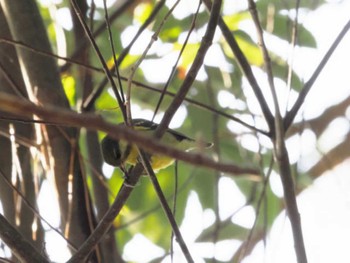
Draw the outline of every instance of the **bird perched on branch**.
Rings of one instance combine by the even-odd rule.
[[[103,139],[101,143],[102,152],[105,162],[113,166],[121,167],[123,169],[125,164],[135,165],[137,163],[138,151],[135,145],[122,140],[117,140],[113,139],[107,135]],[[188,151],[193,149],[202,147],[207,148],[211,147],[213,143],[200,143],[190,138],[183,134],[168,128],[162,137],[161,141],[180,150]],[[158,125],[154,122],[142,119],[132,119],[132,125],[135,130],[139,131],[147,135],[152,136],[153,132],[157,129]],[[171,157],[156,153],[151,156],[150,162],[154,171],[158,171],[167,167],[176,161]]]

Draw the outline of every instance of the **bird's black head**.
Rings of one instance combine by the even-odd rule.
[[[102,152],[105,162],[113,166],[120,166],[122,161],[122,154],[120,150],[119,141],[111,138],[107,135],[108,136],[104,137],[101,143]]]

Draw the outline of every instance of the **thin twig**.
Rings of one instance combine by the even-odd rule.
[[[125,101],[124,94],[122,85],[119,72],[119,64],[116,59],[116,54],[114,46],[113,37],[109,20],[108,10],[107,9],[106,0],[103,0],[104,9],[105,15],[105,19],[110,42],[111,49],[113,57],[114,65],[114,67],[118,81],[119,86],[120,90],[120,94],[123,104]]]
[[[5,78],[9,85],[12,89],[19,97],[26,98],[26,96],[22,90],[17,84],[16,82],[11,76],[8,72],[6,68],[6,67],[3,66],[1,62],[0,63],[0,69],[1,75]]]
[[[166,84],[165,84],[161,93],[161,95],[155,108],[152,119],[153,121],[159,109],[170,83],[174,76],[177,68],[177,66],[188,42],[190,36],[192,32],[195,27],[195,23],[197,19],[197,16],[199,12],[202,3],[200,0],[196,11],[193,17],[191,25],[189,31],[186,36],[185,40],[178,55],[177,59],[174,64],[172,68],[172,70],[167,80]]]
[[[292,86],[293,68],[294,64],[295,48],[297,40],[298,34],[298,22],[299,14],[300,0],[298,0],[296,1],[295,12],[295,17],[293,21],[291,38],[290,45],[290,50],[288,67],[287,84],[287,89],[289,92],[290,93]],[[288,104],[287,103],[286,108],[284,113],[286,113],[286,112],[288,108]]]
[[[280,115],[279,108],[279,104],[275,88],[273,76],[272,66],[270,57],[264,41],[263,32],[256,8],[255,2],[252,0],[248,0],[249,6],[249,10],[257,31],[258,41],[262,52],[266,70],[268,81],[272,96],[274,105],[275,107],[275,114],[276,114]],[[280,116],[277,117],[280,118]],[[276,115],[275,118],[276,120]]]
[[[175,173],[174,180],[175,184],[174,187],[173,204],[172,215],[176,218],[177,198],[178,194],[178,161],[176,161],[175,164]],[[173,230],[172,229],[170,240],[170,248],[171,262],[173,262],[174,250],[174,236],[175,234]]]
[[[274,159],[272,157],[269,166],[269,168],[265,176],[264,175],[263,188],[259,198],[256,206],[256,210],[255,219],[253,225],[250,230],[248,236],[246,240],[242,245],[242,248],[239,253],[237,262],[241,262],[241,259],[246,255],[247,249],[249,246],[249,244],[253,235],[253,233],[258,221],[261,207],[265,198],[266,192],[271,173],[273,170]]]
[[[130,110],[131,104],[130,102],[131,98],[131,91],[132,81],[136,72],[136,71],[142,62],[145,58],[148,52],[152,46],[155,41],[157,41],[158,37],[159,34],[166,21],[172,13],[175,8],[178,4],[180,0],[177,0],[172,6],[167,13],[160,24],[157,29],[152,36],[149,43],[145,49],[141,56],[138,60],[132,67],[130,75],[128,78],[128,86],[126,98],[126,106],[127,112],[128,122],[131,126],[131,118],[132,120],[131,113],[131,108]]]
[[[10,39],[4,37],[0,37],[0,43],[4,43],[25,49],[30,51],[36,54],[39,54],[44,56],[51,57],[58,59],[63,60],[72,64],[79,65],[86,68],[98,71],[103,71],[98,68],[86,65],[85,64],[72,59],[61,56],[58,55],[48,51],[40,50],[36,48],[26,44],[21,41]]]
[[[60,72],[64,72],[68,71],[71,66],[71,61],[75,61],[84,51],[87,47],[89,43],[88,39],[87,41],[85,38],[75,50],[71,56],[70,59],[67,59],[65,64],[60,68]],[[133,5],[136,0],[123,0],[125,1],[118,1],[119,6],[116,10],[114,10],[110,17],[110,21],[114,21],[124,13],[126,9]],[[105,23],[101,23],[97,28],[92,34],[92,36],[96,39],[100,34],[104,32],[105,28]],[[91,12],[94,8],[94,5],[91,6]],[[121,2],[121,4],[119,4],[119,2]]]
[[[172,228],[172,230],[181,249],[188,263],[189,262],[194,262],[180,231],[175,219],[168,204],[154,172],[152,168],[149,160],[148,157],[144,151],[140,150],[139,151],[139,155],[141,158],[142,163],[149,177],[158,196],[160,202],[167,217]]]
[[[159,12],[163,6],[166,0],[162,0],[157,3],[157,4],[149,16],[141,26],[138,30],[134,37],[130,42],[127,47],[126,46],[120,54],[117,60],[117,65],[121,65],[126,56],[129,52],[131,48],[142,33],[154,20]],[[104,76],[104,78],[100,83],[96,89],[89,95],[83,103],[82,107],[85,111],[89,111],[92,107],[94,104],[96,100],[101,94],[104,88],[108,82],[108,78]],[[113,71],[115,66],[115,64],[111,69],[111,71]],[[126,80],[126,78],[121,77],[121,79]]]

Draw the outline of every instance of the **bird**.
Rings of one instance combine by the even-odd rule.
[[[101,146],[102,154],[106,163],[115,167],[119,167],[124,171],[125,164],[136,165],[138,157],[138,151],[135,145],[122,140],[116,140],[107,135],[101,140]],[[202,147],[205,148],[209,148],[214,144],[210,143],[201,143],[179,132],[168,128],[165,132],[161,140],[163,142],[180,150],[189,151],[193,149]],[[154,153],[156,154],[151,155],[150,161],[152,169],[156,172],[169,166],[174,163],[175,160],[171,157],[161,154]],[[132,125],[134,129],[143,133],[146,135],[151,136],[158,126],[159,125],[149,120],[141,119],[132,119]],[[119,125],[125,125],[124,123]]]

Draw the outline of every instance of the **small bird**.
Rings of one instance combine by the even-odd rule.
[[[138,153],[136,146],[125,141],[113,139],[107,135],[103,139],[101,143],[102,152],[105,162],[113,166],[121,167],[123,170],[125,163],[134,165],[137,163]],[[201,146],[208,148],[212,146],[212,143],[207,143],[201,144],[190,138],[185,135],[171,129],[167,129],[161,140],[164,142],[181,150],[188,151]],[[152,168],[156,172],[169,166],[174,163],[175,160],[171,157],[159,154],[153,154],[150,159]],[[140,131],[147,135],[151,136],[158,126],[159,125],[154,122],[142,119],[133,119],[132,124],[135,130]]]

